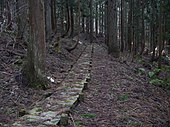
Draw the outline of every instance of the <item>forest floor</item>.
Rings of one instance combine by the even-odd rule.
[[[91,80],[88,85],[88,89],[84,91],[85,95],[84,102],[82,102],[73,110],[68,127],[130,127],[170,127],[170,92],[157,86],[152,85],[148,83],[149,79],[146,75],[142,75],[135,72],[135,69],[143,68],[143,65],[136,62],[130,62],[110,57],[107,52],[106,49],[101,46],[94,44],[94,51],[92,61]]]
[[[78,59],[81,54],[84,50],[86,46],[86,44],[81,45],[79,44],[76,49],[71,52],[69,52],[62,47],[61,47],[60,51],[56,51],[56,49],[52,46],[55,42],[48,43],[47,51],[46,70],[47,77],[49,77],[51,81],[48,82],[49,85],[47,90],[37,90],[33,88],[30,88],[26,83],[25,77],[22,76],[22,70],[24,63],[25,65],[26,51],[26,46],[25,42],[19,41],[14,41],[10,36],[6,35],[1,37],[0,38],[0,126],[7,126],[7,127],[21,116],[25,115],[26,111],[31,109],[35,104],[35,103],[45,99],[46,97],[47,99],[48,94],[53,93],[60,84],[67,76],[69,71],[73,66]],[[67,43],[71,43],[72,41],[68,39],[63,45],[67,45]]]
[[[150,64],[145,64],[150,62],[146,59],[142,62],[138,62],[142,59],[134,59],[132,63],[129,56],[124,59],[117,59],[108,55],[106,47],[103,42],[103,38],[98,38],[97,43],[93,43],[92,67],[91,74],[91,79],[88,84],[88,88],[84,92],[84,101],[79,104],[71,113],[68,127],[126,127],[138,126],[147,127],[170,127],[170,92],[168,89],[155,85],[149,83],[151,79],[148,77],[148,73],[154,69]],[[54,48],[48,47],[47,60],[47,76],[52,77],[55,83],[49,82],[49,88],[46,90],[37,90],[30,88],[25,83],[21,73],[21,69],[26,55],[26,47],[23,42],[14,42],[11,38],[5,37],[0,37],[0,126],[7,126],[23,115],[23,111],[30,109],[35,103],[35,102],[43,100],[49,92],[53,92],[66,77],[70,68],[72,68],[88,43],[82,35],[83,44],[79,44],[76,49],[70,52],[70,53],[63,49],[57,54]],[[159,73],[159,77],[170,78],[170,71],[168,68],[167,71]]]

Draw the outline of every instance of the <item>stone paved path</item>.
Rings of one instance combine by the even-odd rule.
[[[67,124],[68,118],[68,113],[73,106],[78,102],[81,96],[83,90],[86,86],[88,81],[89,81],[90,77],[91,60],[92,50],[93,49],[92,45],[87,45],[86,49],[84,51],[81,55],[68,74],[62,82],[60,87],[50,96],[46,98],[46,99],[42,101],[37,103],[32,110],[29,111],[27,115],[25,115],[18,120],[13,124],[13,127],[54,127],[60,124],[64,125]]]

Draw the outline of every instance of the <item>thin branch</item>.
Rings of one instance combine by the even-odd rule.
[[[69,116],[70,115],[71,120],[73,123],[74,127],[77,127],[73,118],[70,112]]]

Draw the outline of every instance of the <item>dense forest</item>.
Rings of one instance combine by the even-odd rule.
[[[72,127],[170,127],[170,27],[170,0],[0,0],[0,100],[0,126],[5,127],[55,127],[59,126]]]

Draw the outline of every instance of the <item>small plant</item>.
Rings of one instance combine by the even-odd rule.
[[[145,69],[143,68],[138,68],[137,72],[139,72],[137,73],[141,75],[145,74]]]
[[[170,72],[170,66],[164,66],[160,69],[164,72]]]
[[[149,77],[150,78],[154,78],[155,77],[155,73],[154,72],[150,72],[148,73]]]
[[[125,101],[129,99],[129,95],[130,94],[126,93],[120,96],[119,97],[118,99],[121,101]]]
[[[168,72],[170,68],[170,67],[164,67],[161,69],[157,68],[152,71],[148,73],[148,75],[150,79],[149,83],[155,85],[157,85],[164,88],[170,89],[170,79],[168,78],[162,78],[160,79],[158,75],[160,74],[158,73],[164,72]]]
[[[165,83],[166,86],[165,87],[170,90],[170,78],[166,78],[165,80],[166,84]]]
[[[158,68],[154,69],[153,73],[154,72],[157,76],[162,70],[161,69]]]
[[[81,117],[86,118],[93,118],[97,116],[94,114],[82,114]]]
[[[153,78],[151,79],[157,78],[157,76],[162,70],[158,68],[154,69],[154,70],[149,72],[148,74],[149,78]]]
[[[84,123],[80,120],[76,120],[75,123],[78,127],[79,126],[83,124]]]
[[[148,83],[156,85],[155,84],[161,85],[165,83],[163,80],[159,79],[153,79]]]

